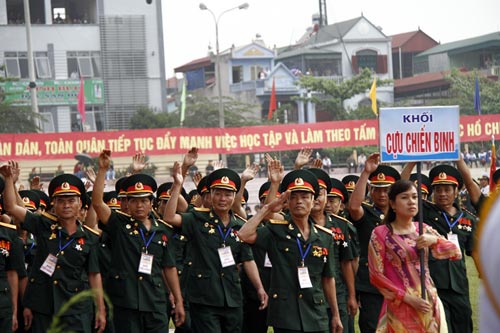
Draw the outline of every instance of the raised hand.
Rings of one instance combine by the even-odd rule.
[[[296,158],[294,168],[296,169],[300,169],[312,161],[312,157],[311,157],[313,150],[309,148],[303,148],[298,154]]]
[[[196,172],[192,177],[193,182],[196,187],[197,187],[199,183],[203,177],[202,173],[200,172]]]
[[[182,184],[183,182],[183,177],[181,165],[177,160],[174,164],[172,171],[172,176],[174,180],[174,183],[178,184]]]
[[[39,176],[34,176],[30,182],[30,190],[42,190],[43,188],[43,183],[40,182],[40,178]]]
[[[378,153],[372,153],[367,159],[365,165],[365,171],[368,171],[366,172],[371,173],[375,171],[379,165],[380,163],[380,154]]]
[[[98,160],[98,165],[99,169],[108,170],[111,164],[111,158],[110,160],[111,152],[112,151],[104,149],[100,154]]]
[[[13,160],[9,160],[8,163],[11,167],[12,169],[12,173],[13,181],[15,184],[19,180],[20,174],[20,167],[18,162]]]
[[[213,165],[214,167],[214,171],[225,167],[225,165],[223,161],[221,160],[219,161],[215,161]]]
[[[271,160],[271,161],[268,165],[268,178],[271,183],[280,183],[284,176],[284,168],[280,161],[278,160]]]
[[[183,162],[183,167],[185,167],[187,169],[196,163],[198,156],[198,148],[194,147],[192,147],[184,157]]]
[[[143,152],[139,152],[135,154],[132,159],[132,174],[140,173],[146,166],[147,165],[146,158],[145,154]]]
[[[256,163],[252,163],[254,164],[249,165],[243,172],[240,177],[241,179],[241,181],[245,181],[246,182],[251,180],[254,179],[260,168],[258,164]]]
[[[93,168],[90,167],[86,169],[85,173],[86,177],[92,184],[95,183],[96,176],[95,172]]]
[[[321,169],[323,167],[323,163],[321,159],[314,159],[312,163],[312,168],[316,168]]]

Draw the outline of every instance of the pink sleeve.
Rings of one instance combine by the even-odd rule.
[[[446,238],[440,234],[433,228],[425,224],[424,228],[425,232],[433,235],[438,237],[438,240],[431,248],[432,255],[437,259],[441,259],[460,260],[462,256],[461,250],[451,241]]]
[[[371,284],[381,291],[382,294],[384,294],[383,289],[387,290],[395,294],[395,299],[392,299],[385,296],[386,299],[393,301],[396,306],[402,301],[405,294],[405,290],[397,287],[395,283],[386,277],[385,270],[385,243],[384,239],[388,232],[387,226],[379,226],[374,229],[372,233],[368,248],[368,261],[370,280]]]

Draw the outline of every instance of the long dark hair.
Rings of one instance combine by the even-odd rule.
[[[401,193],[405,192],[409,190],[413,187],[416,188],[415,184],[408,180],[398,180],[389,188],[388,195],[389,200],[393,202],[396,200],[396,196]],[[389,209],[387,214],[384,218],[382,223],[387,225],[392,234],[393,230],[391,223],[395,221],[397,215],[389,203]]]

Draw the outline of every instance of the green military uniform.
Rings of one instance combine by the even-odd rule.
[[[71,235],[62,227],[58,224],[56,216],[46,213],[42,215],[34,214],[28,211],[22,226],[36,237],[37,243],[37,251],[29,278],[24,300],[24,307],[29,308],[33,311],[33,332],[46,332],[53,314],[57,313],[64,303],[77,293],[88,288],[88,284],[81,278],[89,273],[99,273],[98,254],[98,235],[92,230],[78,223],[77,231]],[[91,300],[86,300],[73,305],[64,315],[64,322],[73,330],[79,332],[91,332],[93,311]],[[51,277],[40,270],[44,262],[50,254],[57,257],[57,265]]]
[[[221,331],[234,332],[240,331],[242,327],[242,311],[243,301],[239,273],[236,265],[223,267],[219,255],[218,248],[229,247],[236,264],[246,261],[253,260],[252,252],[247,244],[242,243],[237,236],[237,232],[245,222],[245,220],[232,214],[228,225],[224,226],[217,215],[208,209],[195,208],[194,211],[182,214],[182,234],[186,235],[191,241],[190,245],[192,257],[192,264],[189,271],[188,283],[189,289],[188,298],[190,305],[193,332],[217,332]],[[220,316],[225,317],[226,327],[219,327],[219,322],[213,319]]]
[[[368,333],[375,332],[378,322],[380,312],[383,302],[383,297],[375,287],[370,282],[368,264],[368,247],[373,229],[381,223],[385,216],[381,210],[374,205],[367,203],[362,203],[363,215],[360,220],[352,222],[356,228],[359,242],[359,250],[360,258],[358,271],[355,280],[356,291],[358,295],[360,304],[359,326],[361,333]],[[389,187],[396,181],[400,179],[399,172],[390,166],[384,165],[379,165],[376,170],[369,175],[369,182],[371,187]]]
[[[12,312],[11,291],[7,276],[7,271],[14,270],[18,272],[25,272],[24,265],[21,243],[20,245],[15,226],[0,222],[0,290],[3,292],[0,292],[0,332],[4,332],[8,333],[12,332]]]
[[[272,264],[268,311],[268,325],[281,330],[289,330],[305,332],[319,332],[328,331],[329,323],[326,309],[328,304],[322,289],[322,277],[335,277],[335,265],[333,243],[331,233],[325,231],[314,225],[310,218],[309,222],[311,231],[308,239],[304,240],[297,227],[288,216],[285,221],[271,220],[266,227],[257,229],[257,237],[256,246],[263,248],[267,253]],[[312,288],[301,289],[299,284],[296,267],[301,266],[301,250],[305,253],[304,266],[308,268]],[[303,248],[299,250],[298,241]]]
[[[448,259],[442,260],[437,260],[430,253],[429,258],[429,270],[436,287],[444,308],[449,332],[454,333],[461,332],[465,333],[473,331],[472,312],[469,295],[469,286],[464,254],[472,255],[474,235],[477,227],[477,217],[467,211],[461,209],[455,202],[456,213],[452,216],[434,204],[426,201],[423,206],[423,221],[435,229],[442,235],[451,240],[456,235],[462,254],[462,260],[454,261]],[[433,168],[429,173],[429,178],[433,186],[442,185],[451,185],[457,188],[462,188],[463,180],[458,170],[448,165],[440,165]]]
[[[163,278],[163,268],[175,266],[173,254],[169,247],[169,241],[173,230],[166,226],[165,222],[157,219],[150,213],[150,218],[152,222],[150,230],[146,229],[143,224],[127,214],[117,211],[112,211],[107,226],[112,248],[112,259],[110,267],[108,281],[106,282],[107,292],[114,306],[114,324],[116,332],[140,332],[142,327],[149,331],[162,332],[168,327],[167,310],[167,290]],[[141,257],[144,252],[154,256],[150,274],[138,271]],[[141,322],[139,318],[146,318],[145,322]]]
[[[334,250],[335,264],[335,272],[336,290],[339,313],[343,327],[347,329],[349,316],[348,317],[347,304],[348,292],[346,283],[341,268],[341,261],[349,261],[353,260],[352,246],[350,240],[348,226],[350,222],[340,216],[332,214],[327,216],[325,227],[332,231]]]

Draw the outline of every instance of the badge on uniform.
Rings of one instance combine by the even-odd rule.
[[[218,252],[221,263],[223,268],[226,267],[230,266],[235,265],[235,263],[234,258],[232,254],[231,247],[229,246],[225,247],[223,247],[218,249]]]
[[[40,270],[49,276],[52,276],[56,268],[57,260],[58,260],[57,257],[52,254],[49,253],[49,254],[40,268]]]
[[[298,267],[298,274],[299,284],[301,289],[312,288],[312,282],[311,282],[309,274],[308,269],[307,267]]]
[[[138,271],[140,273],[151,275],[153,266],[154,256],[150,254],[145,253],[141,253],[141,256]]]

